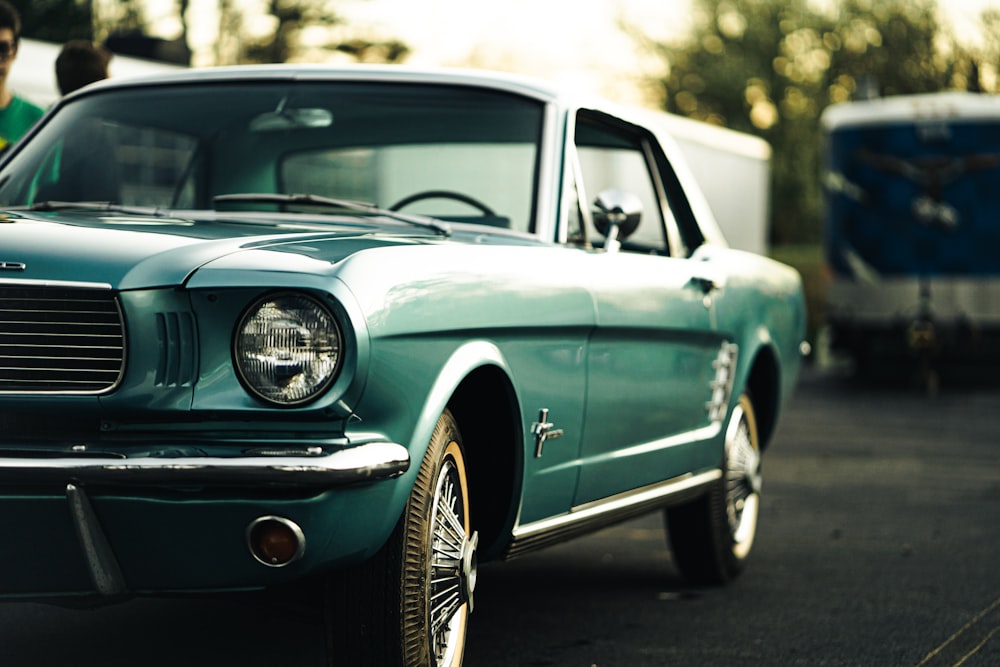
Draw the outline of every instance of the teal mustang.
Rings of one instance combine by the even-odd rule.
[[[196,70],[147,79],[100,83],[61,100],[0,163],[0,510],[7,539],[0,549],[0,596],[29,599],[116,601],[130,596],[251,590],[295,583],[322,592],[332,660],[343,665],[460,665],[479,562],[513,557],[643,513],[663,510],[676,568],[694,584],[725,583],[743,570],[758,526],[761,458],[799,370],[805,315],[799,274],[766,258],[727,248],[708,206],[655,114],[578,101],[536,81],[464,71],[268,66]]]

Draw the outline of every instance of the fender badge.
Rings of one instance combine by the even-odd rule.
[[[26,264],[20,262],[16,262],[0,261],[0,270],[9,271],[22,271],[26,270]]]
[[[553,423],[548,422],[549,408],[543,408],[539,410],[539,421],[532,424],[531,428],[531,432],[535,437],[536,443],[535,458],[540,458],[542,455],[543,446],[546,441],[561,438],[564,434],[563,429],[555,429]]]

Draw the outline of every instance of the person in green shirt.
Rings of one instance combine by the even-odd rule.
[[[8,87],[7,79],[16,57],[20,39],[21,25],[19,12],[6,0],[0,0],[0,151],[4,150],[19,139],[41,118],[44,112],[42,108],[13,93]]]

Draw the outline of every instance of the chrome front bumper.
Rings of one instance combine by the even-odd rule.
[[[398,477],[407,471],[410,461],[408,451],[401,445],[389,442],[372,442],[325,454],[293,456],[186,457],[166,458],[161,457],[107,458],[90,456],[26,457],[0,457],[0,486],[23,486],[58,483],[144,486],[149,485],[193,485],[239,487],[301,487],[321,489]]]

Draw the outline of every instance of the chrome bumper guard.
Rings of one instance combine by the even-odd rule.
[[[410,461],[408,451],[401,445],[389,442],[373,442],[336,451],[330,454],[291,456],[189,457],[166,458],[156,457],[114,458],[68,456],[51,458],[19,457],[0,457],[0,486],[22,486],[52,484],[161,485],[193,485],[247,487],[309,487],[321,489],[398,477],[407,471]]]

